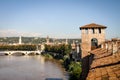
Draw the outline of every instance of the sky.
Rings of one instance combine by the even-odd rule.
[[[115,37],[116,39],[116,37],[120,38],[120,0],[0,0],[0,37],[5,37],[20,36],[33,37],[31,36],[38,37],[44,37],[48,36],[54,38],[81,38],[81,32],[79,28],[81,26],[92,23],[95,23],[107,26],[106,33],[106,38],[109,39]]]

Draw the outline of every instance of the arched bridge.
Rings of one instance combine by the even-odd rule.
[[[23,53],[25,55],[31,54],[32,53],[37,54],[41,54],[41,51],[37,50],[38,51],[0,51],[0,54],[4,54],[11,55],[17,53]]]

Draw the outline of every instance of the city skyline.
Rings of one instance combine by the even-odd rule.
[[[118,0],[115,1],[111,0],[98,0],[100,1],[92,0],[47,0],[0,0],[0,37],[20,36],[28,36],[33,37],[31,36],[38,37],[44,37],[49,36],[53,38],[81,38],[81,32],[79,29],[79,27],[90,23],[95,23],[107,26],[106,33],[106,38],[108,39],[116,37],[120,38],[120,26],[119,28],[120,22],[119,24],[120,18],[120,1]]]

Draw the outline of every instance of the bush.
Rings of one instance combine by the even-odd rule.
[[[61,44],[63,45],[56,45],[52,46],[48,45],[45,45],[45,51],[48,52],[59,53],[59,56],[63,55],[61,56],[63,56],[69,54],[71,50],[71,45],[67,45]],[[62,58],[63,58],[64,57],[62,57]]]
[[[68,70],[70,73],[70,80],[79,80],[80,78],[81,73],[82,71],[80,62],[71,62],[69,66],[69,70]]]
[[[47,53],[48,54],[45,54],[43,55],[49,59],[53,59],[53,56]]]
[[[64,61],[68,58],[70,57],[67,55],[66,54],[63,58]]]
[[[62,63],[64,62],[63,59],[60,59],[59,62]]]

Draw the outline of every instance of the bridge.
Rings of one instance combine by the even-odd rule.
[[[17,53],[23,53],[24,55],[28,55],[32,53],[37,54],[39,54],[40,56],[41,52],[42,51],[38,50],[36,51],[0,51],[0,54],[4,54],[11,55]]]

